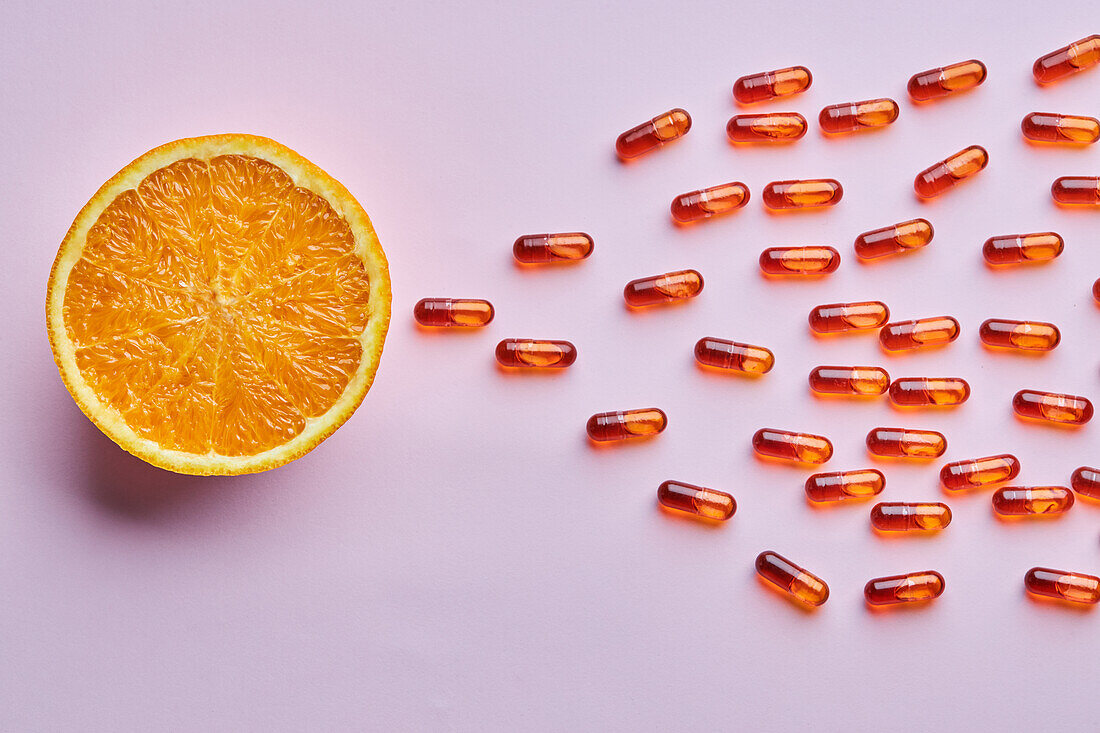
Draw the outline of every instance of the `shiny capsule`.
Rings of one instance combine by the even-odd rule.
[[[1095,143],[1100,137],[1100,121],[1092,117],[1037,112],[1029,114],[1022,119],[1021,127],[1024,137],[1030,140],[1055,143],[1088,144]]]
[[[1100,277],[1093,284],[1092,289],[1092,293],[1094,300],[1100,303]]]
[[[990,265],[1005,265],[1032,262],[1045,262],[1058,257],[1064,249],[1064,239],[1054,232],[1043,232],[1017,235],[999,236],[988,238],[983,245],[983,256]]]
[[[885,477],[880,471],[873,469],[854,470],[855,471],[821,473],[810,476],[805,483],[805,491],[808,499],[814,502],[834,502],[855,499],[869,498],[882,492],[885,486]]]
[[[514,258],[521,263],[530,264],[541,264],[561,262],[570,262],[582,260],[590,256],[594,247],[594,242],[591,236],[585,233],[563,233],[524,235],[516,239],[513,246]]]
[[[1013,410],[1022,417],[1069,425],[1083,425],[1091,420],[1094,410],[1092,403],[1085,397],[1063,394],[1026,390],[1020,390],[1013,398]]]
[[[926,101],[945,96],[949,94],[974,88],[983,83],[987,75],[987,69],[981,61],[973,59],[918,73],[911,77],[907,86],[910,97],[916,101]]]
[[[950,524],[952,517],[949,507],[942,503],[889,503],[877,503],[871,510],[871,524],[876,530],[894,532],[923,531],[935,531],[944,529]]]
[[[736,502],[730,494],[712,489],[692,485],[676,481],[664,481],[658,488],[657,496],[660,504],[669,508],[689,513],[709,519],[724,521],[732,517],[736,510]]]
[[[943,434],[936,431],[886,427],[878,427],[869,431],[865,441],[869,452],[879,456],[899,458],[937,458],[947,450],[947,441]]]
[[[834,179],[807,179],[770,182],[762,190],[762,200],[767,208],[781,210],[833,206],[843,198],[843,188],[839,182]]]
[[[624,440],[631,438],[641,438],[654,436],[662,432],[667,426],[667,415],[657,407],[640,409],[599,413],[590,417],[586,424],[586,432],[591,439],[598,442],[604,442]]]
[[[1100,577],[1079,573],[1040,567],[1034,567],[1027,571],[1024,582],[1026,590],[1031,593],[1078,603],[1093,604],[1100,603]]]
[[[886,98],[877,99],[826,106],[819,114],[819,123],[824,132],[832,134],[845,133],[865,129],[885,126],[894,122],[899,116],[899,107],[894,100]]]
[[[930,198],[940,195],[953,187],[963,180],[972,176],[984,169],[988,163],[988,152],[980,146],[970,146],[926,169],[917,175],[914,182],[914,191],[922,198]]]
[[[865,259],[872,259],[921,248],[930,243],[934,235],[934,230],[930,222],[922,217],[860,234],[855,241],[854,248],[858,257]]]
[[[1100,35],[1091,35],[1067,46],[1045,55],[1037,59],[1033,67],[1033,74],[1038,83],[1047,84],[1058,80],[1068,75],[1087,69],[1100,63]]]
[[[752,442],[753,448],[758,454],[790,461],[813,464],[825,463],[833,454],[833,444],[823,436],[765,428],[759,430],[753,435]]]
[[[808,319],[811,330],[817,333],[838,333],[879,328],[888,321],[890,314],[889,308],[881,301],[865,301],[861,302],[826,304],[815,307],[809,314]]]
[[[697,342],[694,348],[695,357],[698,363],[711,367],[753,374],[763,374],[768,372],[774,367],[774,354],[766,348],[712,337],[704,337]]]
[[[925,347],[943,345],[953,341],[959,336],[960,326],[956,319],[949,316],[941,316],[907,321],[888,323],[881,330],[879,336],[880,342],[885,349],[892,351],[907,350]]]
[[[624,159],[632,159],[683,136],[690,130],[692,122],[690,115],[683,109],[675,108],[621,134],[616,141],[616,149],[619,156]]]
[[[936,571],[924,571],[902,575],[877,578],[871,580],[865,585],[864,594],[868,603],[872,605],[887,605],[910,602],[927,601],[938,597],[944,592],[945,584],[943,576]]]
[[[1050,351],[1060,343],[1060,331],[1054,324],[1042,322],[990,319],[982,322],[979,332],[981,341],[988,346],[1027,351]]]
[[[701,274],[695,270],[689,269],[633,280],[625,286],[624,297],[628,305],[635,307],[649,306],[684,300],[695,297],[702,291],[704,284]]]
[[[1074,495],[1067,487],[1050,486],[1048,487],[1004,487],[996,491],[991,498],[994,511],[1001,515],[1014,516],[1046,514],[1060,514],[1069,510],[1074,505]]]
[[[414,308],[414,318],[420,325],[428,327],[481,327],[487,325],[494,319],[494,308],[487,300],[473,299],[458,299],[426,298],[419,301]]]
[[[801,247],[776,247],[765,249],[759,257],[759,266],[764,273],[774,275],[820,275],[834,272],[840,265],[840,255],[836,249],[826,246],[803,246]]]
[[[818,366],[811,371],[808,379],[811,390],[818,393],[829,394],[875,396],[886,394],[891,379],[885,369],[872,366]]]
[[[1100,205],[1100,177],[1060,177],[1053,182],[1051,189],[1052,198],[1058,203],[1076,205]]]
[[[1083,466],[1076,469],[1071,476],[1071,486],[1077,493],[1090,498],[1100,500],[1100,469]]]
[[[1003,483],[1016,477],[1020,471],[1020,461],[1012,454],[1001,454],[981,458],[958,461],[944,465],[940,472],[940,482],[948,490],[959,490],[975,488],[995,483]]]
[[[900,378],[893,381],[889,389],[890,400],[895,404],[902,406],[952,406],[962,404],[970,397],[970,385],[962,378]]]
[[[674,220],[683,223],[698,221],[734,211],[744,206],[751,197],[748,188],[742,182],[731,182],[683,194],[675,198],[671,205],[671,214]]]
[[[744,76],[737,79],[733,87],[733,95],[738,102],[745,104],[759,102],[775,98],[788,96],[805,91],[812,83],[812,74],[805,66],[796,66]]]
[[[496,359],[502,366],[520,368],[565,368],[574,363],[578,352],[573,344],[567,341],[554,340],[506,339],[498,344],[495,351]]]
[[[785,113],[770,113],[735,115],[728,121],[726,129],[728,138],[733,142],[743,143],[766,142],[791,142],[803,138],[807,129],[807,121],[801,114],[790,112]]]
[[[825,581],[772,551],[765,551],[758,555],[755,562],[756,571],[761,577],[783,590],[802,603],[812,606],[819,606],[825,603],[829,596],[829,589]]]

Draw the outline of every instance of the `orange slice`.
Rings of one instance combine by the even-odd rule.
[[[62,378],[81,410],[119,446],[156,466],[189,474],[235,474],[267,470],[307,453],[346,421],[363,400],[377,370],[390,315],[390,286],[387,262],[367,214],[344,187],[313,164],[279,143],[257,136],[232,134],[178,140],[145,153],[104,184],[79,214],[62,243],[50,275],[46,306],[49,337]]]

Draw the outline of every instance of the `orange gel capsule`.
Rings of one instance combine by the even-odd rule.
[[[490,323],[494,316],[493,306],[487,300],[473,299],[458,299],[426,298],[419,301],[414,308],[414,318],[420,325],[428,327],[481,327]]]
[[[804,180],[791,180],[771,182],[765,186],[762,192],[762,198],[765,206],[771,209],[793,209],[832,206],[838,203],[843,197],[843,188],[839,182],[834,179],[806,179]]]
[[[1013,397],[1013,408],[1017,415],[1023,417],[1070,425],[1083,425],[1091,420],[1094,410],[1092,403],[1085,397],[1063,394],[1026,390],[1021,390]]]
[[[586,425],[586,431],[592,440],[600,442],[616,441],[634,438],[651,437],[663,432],[667,425],[667,415],[657,407],[633,410],[598,413],[589,418]]]
[[[565,368],[574,363],[577,353],[573,344],[567,341],[554,340],[506,339],[497,344],[495,353],[497,361],[503,366],[521,368]]]
[[[1060,235],[1052,232],[991,237],[983,244],[983,256],[990,265],[1005,265],[1032,262],[1040,262],[1052,260],[1061,254],[1064,248],[1064,241]]]
[[[722,369],[757,374],[768,373],[774,366],[774,354],[766,348],[712,337],[706,337],[699,340],[694,347],[695,358],[701,364]]]
[[[1092,293],[1094,300],[1100,303],[1100,278],[1093,282]]]
[[[785,591],[802,603],[812,606],[819,606],[825,603],[829,596],[829,586],[821,579],[772,551],[765,551],[758,555],[755,562],[756,571],[761,577]]]
[[[818,366],[811,371],[808,379],[811,390],[818,393],[831,394],[876,396],[886,394],[891,379],[885,369],[872,366]]]
[[[947,450],[947,442],[944,435],[936,431],[886,427],[878,427],[869,431],[865,441],[869,452],[879,456],[901,458],[937,458]]]
[[[594,242],[591,236],[585,233],[564,233],[525,235],[516,239],[513,246],[513,255],[518,262],[529,264],[543,264],[555,262],[568,262],[582,260],[590,256],[594,247]]]
[[[861,302],[828,304],[817,306],[810,313],[808,319],[810,327],[815,333],[839,333],[857,330],[865,330],[879,328],[888,321],[890,312],[886,304],[879,301],[865,301]]]
[[[690,115],[683,109],[675,108],[621,134],[616,141],[616,149],[619,156],[624,159],[635,158],[684,135],[690,130],[692,122]]]
[[[881,493],[885,486],[885,477],[880,471],[873,469],[813,474],[805,482],[805,491],[810,501],[817,502],[834,502],[847,500],[868,498]]]
[[[1056,143],[1089,144],[1094,143],[1100,138],[1100,121],[1093,117],[1053,114],[1055,113],[1030,113],[1022,119],[1021,128],[1025,138],[1036,141]]]
[[[791,461],[814,464],[826,463],[833,454],[833,446],[827,438],[816,435],[765,428],[759,430],[753,435],[752,442],[753,447],[757,454]]]
[[[1100,500],[1100,469],[1083,466],[1076,469],[1071,476],[1071,486],[1077,493],[1087,497]]]
[[[1060,331],[1053,323],[990,319],[982,323],[979,332],[981,341],[988,346],[1028,351],[1050,351],[1060,343]]]
[[[624,288],[624,297],[628,305],[635,307],[648,306],[689,299],[698,295],[703,290],[704,282],[700,273],[691,269],[632,280]]]
[[[972,176],[984,169],[988,162],[988,152],[980,146],[971,146],[931,166],[918,174],[914,182],[914,189],[920,198],[932,198],[945,192],[963,180]]]
[[[1004,487],[996,491],[992,497],[992,505],[995,512],[1002,515],[1014,516],[1044,514],[1060,514],[1069,510],[1074,505],[1074,494],[1066,487],[1051,486],[1049,487]]]
[[[796,66],[744,76],[737,79],[733,87],[733,95],[739,103],[748,104],[791,95],[805,91],[812,83],[812,74],[805,66]]]
[[[801,114],[791,112],[789,113],[770,113],[735,115],[728,121],[726,129],[728,138],[734,142],[746,143],[761,142],[790,142],[803,138],[807,129],[807,122]]]
[[[805,246],[803,247],[776,247],[765,249],[759,257],[760,268],[764,273],[774,275],[819,275],[834,272],[840,265],[840,255],[836,249],[826,246]]]
[[[906,350],[930,346],[944,345],[953,341],[958,337],[960,330],[959,322],[951,316],[942,316],[915,320],[889,323],[884,326],[879,334],[880,342],[885,349],[892,351]]]
[[[889,389],[890,398],[894,404],[902,406],[952,406],[962,404],[970,397],[970,385],[962,378],[898,378],[892,383]]]
[[[932,241],[934,230],[930,222],[923,218],[919,218],[863,233],[856,238],[854,245],[857,256],[864,259],[878,258],[923,247]]]
[[[864,594],[868,603],[874,605],[888,605],[900,603],[932,600],[940,596],[944,591],[945,583],[943,576],[936,571],[924,571],[902,575],[877,578],[871,580],[865,585]]]
[[[676,221],[685,223],[692,222],[731,212],[744,206],[751,197],[748,188],[742,182],[733,182],[686,193],[676,197],[671,204],[671,215]]]
[[[1053,182],[1051,189],[1051,193],[1054,200],[1062,204],[1085,205],[1100,205],[1100,177],[1060,177]]]
[[[1041,57],[1037,59],[1033,67],[1033,74],[1038,83],[1045,84],[1053,82],[1073,73],[1079,72],[1100,63],[1100,35],[1092,35]]]
[[[1086,574],[1039,567],[1033,567],[1025,575],[1025,588],[1030,593],[1078,603],[1093,604],[1100,603],[1100,578]]]
[[[736,502],[730,494],[712,489],[692,485],[676,481],[665,481],[659,485],[657,494],[659,503],[666,507],[710,519],[725,521],[732,517],[736,510]]]
[[[851,132],[863,129],[886,126],[894,122],[899,117],[899,107],[894,100],[887,98],[833,105],[823,108],[819,115],[819,122],[824,132],[833,134]]]
[[[912,531],[935,531],[944,529],[950,524],[952,517],[949,507],[942,503],[876,503],[870,514],[872,527],[881,531],[901,532]]]
[[[994,456],[958,461],[944,465],[940,472],[940,480],[943,486],[950,490],[963,490],[1011,480],[1020,473],[1020,461],[1012,454],[1001,454]]]
[[[981,61],[973,59],[918,73],[909,80],[907,87],[910,97],[916,101],[926,101],[945,96],[949,94],[974,88],[983,83],[987,75],[987,69]]]

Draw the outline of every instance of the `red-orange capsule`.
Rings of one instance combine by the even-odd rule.
[[[628,305],[635,307],[648,306],[689,299],[696,296],[702,291],[704,284],[701,274],[695,270],[689,269],[633,280],[625,286],[624,297]]]
[[[1053,82],[1073,73],[1079,72],[1100,63],[1100,35],[1091,35],[1067,46],[1045,55],[1037,59],[1033,67],[1033,74],[1038,83],[1045,84]]]
[[[753,374],[765,374],[774,367],[774,354],[766,348],[712,337],[704,337],[697,342],[694,349],[695,358],[701,364],[722,369]]]
[[[762,455],[801,463],[820,464],[829,460],[833,452],[833,445],[827,438],[817,435],[765,428],[759,430],[753,435],[752,444],[755,451]]]
[[[876,578],[866,584],[864,590],[865,597],[868,603],[874,605],[888,605],[900,603],[932,600],[940,596],[944,591],[945,583],[943,576],[936,571],[924,571],[901,575]]]
[[[825,603],[829,596],[829,587],[823,580],[772,551],[766,551],[759,554],[755,562],[756,570],[761,577],[788,593],[793,597],[806,605],[819,606]]]
[[[1092,292],[1094,300],[1100,303],[1100,279],[1097,279],[1094,283],[1092,287]]]
[[[891,351],[906,350],[924,347],[942,345],[955,341],[961,329],[957,320],[949,316],[943,316],[907,321],[887,323],[879,333],[880,342],[884,348]]]
[[[1060,177],[1053,182],[1051,189],[1052,198],[1057,202],[1062,204],[1083,205],[1100,205],[1100,177]]]
[[[952,515],[948,506],[939,502],[923,503],[885,503],[877,503],[871,510],[871,523],[874,528],[883,531],[935,531],[944,529],[951,523]]]
[[[802,247],[776,247],[765,249],[759,257],[760,268],[764,273],[774,275],[820,275],[834,272],[840,265],[840,255],[836,249],[826,246],[804,246]]]
[[[590,235],[580,232],[574,233],[556,233],[525,235],[515,239],[513,253],[516,260],[526,264],[541,264],[561,262],[570,262],[582,260],[590,256],[594,247],[594,241]]]
[[[1064,394],[1026,390],[1021,390],[1013,397],[1013,410],[1022,417],[1069,425],[1083,425],[1091,420],[1094,410],[1091,401],[1084,397]]]
[[[619,156],[625,160],[637,157],[684,135],[690,130],[692,122],[690,115],[683,109],[675,108],[621,134],[616,141],[616,149]]]
[[[1049,486],[1047,487],[1004,487],[996,491],[992,497],[992,505],[995,512],[1002,515],[1013,516],[1047,514],[1060,514],[1069,510],[1074,505],[1074,495],[1067,487]]]
[[[990,265],[1005,265],[1032,262],[1043,262],[1051,260],[1060,255],[1064,248],[1064,240],[1059,234],[1051,232],[998,236],[987,239],[983,246],[983,256]]]
[[[987,74],[987,69],[981,61],[973,59],[918,73],[909,80],[907,87],[910,97],[916,101],[926,101],[945,96],[952,93],[974,88],[985,81]]]
[[[902,406],[953,406],[961,404],[970,397],[970,385],[962,378],[898,378],[889,387],[889,394],[893,403]]]
[[[589,418],[586,425],[586,432],[592,440],[600,442],[617,441],[632,438],[652,437],[660,433],[667,427],[667,415],[657,407],[640,409],[599,413]]]
[[[959,490],[975,488],[995,483],[1003,483],[1016,477],[1020,471],[1020,461],[1012,454],[1001,454],[982,458],[957,461],[944,465],[940,472],[940,480],[943,486],[950,490]]]
[[[869,452],[879,456],[901,458],[937,458],[947,450],[947,442],[944,435],[936,431],[886,427],[878,427],[869,431],[865,441]]]
[[[727,123],[727,136],[731,141],[743,143],[764,142],[790,142],[803,138],[807,129],[807,122],[801,114],[790,112],[783,113],[768,113],[735,115]]]
[[[925,247],[934,237],[934,230],[930,222],[922,217],[860,234],[856,239],[854,245],[857,256],[864,259],[873,259]]]
[[[731,182],[683,194],[675,198],[671,205],[671,215],[676,221],[684,223],[693,222],[728,213],[745,206],[750,197],[749,189],[742,182]]]
[[[504,339],[497,345],[495,353],[497,361],[503,366],[521,368],[565,368],[574,363],[578,352],[573,344],[567,341],[557,340]]]
[[[949,157],[931,166],[918,174],[914,182],[914,189],[920,198],[930,198],[942,194],[963,180],[972,176],[984,169],[988,163],[988,152],[983,148],[977,145],[968,147]]]
[[[491,322],[494,316],[493,306],[487,300],[473,299],[458,299],[426,298],[419,301],[414,308],[414,318],[420,325],[428,327],[482,327]]]
[[[828,304],[817,306],[810,313],[808,319],[810,328],[817,333],[836,333],[879,328],[888,321],[890,312],[886,304],[879,301],[865,301],[861,302]]]
[[[1054,324],[1041,322],[990,319],[982,322],[979,332],[981,341],[988,346],[1027,351],[1050,351],[1060,343],[1060,331]]]
[[[885,486],[885,477],[880,471],[873,469],[863,469],[854,471],[821,473],[810,476],[805,483],[805,491],[809,500],[816,502],[834,502],[855,499],[869,498],[882,492]]]
[[[887,126],[899,117],[899,107],[894,100],[887,98],[876,99],[833,105],[823,108],[819,115],[819,122],[824,132],[833,134],[851,132],[863,129]]]
[[[791,95],[805,91],[812,83],[812,74],[805,66],[796,66],[744,76],[737,79],[733,87],[733,95],[739,103],[748,104]]]
[[[1100,469],[1083,466],[1076,469],[1071,476],[1071,487],[1079,494],[1094,499],[1100,499]]]
[[[1090,117],[1035,112],[1023,117],[1021,128],[1025,138],[1036,141],[1056,143],[1087,144],[1095,143],[1100,137],[1100,120]]]
[[[674,481],[665,481],[659,485],[657,494],[659,503],[663,506],[692,514],[709,519],[724,521],[732,517],[736,510],[736,502],[730,494],[712,489]]]
[[[1026,572],[1025,579],[1025,589],[1031,593],[1079,603],[1092,604],[1100,603],[1100,577],[1079,573],[1040,567],[1035,567]]]
[[[851,395],[874,396],[885,394],[889,386],[890,378],[885,369],[872,366],[818,366],[811,371],[808,379],[811,390],[818,393]]]
[[[834,179],[803,179],[771,182],[765,186],[762,192],[762,199],[766,207],[772,209],[793,209],[832,206],[838,203],[843,197],[843,188],[839,182]]]

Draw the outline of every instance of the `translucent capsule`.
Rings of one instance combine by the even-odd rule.
[[[1004,487],[996,491],[992,497],[993,510],[999,514],[1011,516],[1046,514],[1061,514],[1070,509],[1074,503],[1073,493],[1067,487],[1049,486],[1047,487]]]
[[[521,368],[565,368],[574,363],[577,353],[573,344],[567,341],[554,340],[506,339],[498,344],[495,352],[497,361],[503,366]]]
[[[909,80],[907,87],[910,97],[916,101],[926,101],[945,96],[949,94],[974,88],[983,83],[987,75],[987,69],[981,61],[973,59],[918,73]]]
[[[814,502],[834,502],[855,499],[869,498],[882,492],[885,486],[885,477],[880,471],[873,469],[854,470],[855,471],[821,473],[810,476],[805,483],[805,491],[808,499]]]
[[[922,217],[860,234],[856,239],[854,246],[857,256],[864,259],[878,258],[923,247],[932,241],[934,230],[930,222]]]
[[[752,442],[753,448],[758,454],[785,460],[813,464],[822,464],[829,460],[833,452],[833,447],[830,441],[823,436],[765,428],[759,430],[753,435]]]
[[[513,253],[516,260],[526,264],[542,264],[560,262],[570,262],[582,260],[590,256],[594,247],[594,242],[591,236],[585,233],[577,232],[575,233],[563,233],[524,235],[516,239],[513,246]]]
[[[819,114],[819,122],[824,132],[833,134],[851,132],[863,129],[886,126],[894,122],[899,117],[899,107],[894,100],[886,98],[877,99],[826,106]]]
[[[671,204],[671,213],[674,220],[684,223],[693,222],[728,213],[745,206],[750,197],[749,189],[741,181],[724,184],[686,193],[676,197]]]
[[[1100,121],[1092,117],[1035,112],[1024,117],[1021,124],[1022,131],[1025,138],[1036,141],[1056,143],[1087,144],[1095,143],[1100,137]]]
[[[895,532],[918,531],[935,531],[944,529],[950,524],[952,517],[949,507],[942,503],[878,503],[871,510],[871,524],[876,530]]]
[[[963,180],[972,176],[984,169],[988,163],[988,152],[980,146],[971,146],[931,166],[918,174],[914,182],[914,189],[920,198],[930,198],[942,194]]]
[[[487,300],[473,299],[458,299],[426,298],[419,301],[414,307],[414,318],[421,326],[432,327],[481,327],[490,323],[494,316],[493,306]]]
[[[1051,193],[1054,200],[1062,204],[1085,205],[1100,205],[1100,177],[1060,177],[1053,182],[1051,189]]]
[[[1012,480],[1020,473],[1020,461],[1012,454],[1001,454],[982,458],[957,461],[944,465],[940,472],[940,481],[945,488],[951,490],[969,489]]]
[[[683,109],[675,108],[625,132],[619,136],[616,142],[616,149],[619,156],[624,159],[631,159],[646,153],[666,143],[684,136],[691,128],[692,121],[690,115]]]
[[[1070,74],[1084,70],[1100,63],[1100,35],[1092,35],[1041,57],[1037,59],[1033,67],[1033,74],[1038,83],[1047,84],[1060,79]]]
[[[1085,397],[1063,394],[1026,390],[1021,390],[1013,397],[1013,408],[1017,415],[1023,417],[1070,425],[1083,425],[1091,420],[1094,410],[1092,403]]]
[[[696,296],[702,291],[704,284],[701,274],[695,270],[689,269],[634,280],[628,283],[624,290],[624,297],[628,305],[635,307],[648,306],[689,299]]]
[[[829,596],[829,589],[825,581],[772,551],[765,551],[758,555],[755,562],[756,571],[761,577],[783,590],[802,603],[812,606],[819,606],[825,603]]]
[[[831,394],[874,396],[885,394],[889,386],[890,378],[885,369],[872,366],[818,366],[811,371],[808,379],[811,390],[818,393]]]
[[[1026,590],[1031,593],[1079,603],[1092,604],[1100,603],[1100,577],[1079,573],[1040,567],[1034,567],[1027,571],[1024,581]]]
[[[943,576],[933,570],[872,579],[865,585],[864,594],[868,603],[872,605],[888,605],[900,603],[932,600],[940,596],[944,591],[945,583]]]
[[[599,442],[617,441],[632,438],[641,438],[654,436],[662,432],[667,426],[667,415],[657,407],[640,409],[599,413],[589,418],[586,425],[587,434],[593,440]]]
[[[817,333],[839,333],[857,330],[865,330],[879,328],[888,321],[890,312],[886,304],[879,301],[865,301],[861,302],[828,304],[817,306],[810,313],[808,319],[810,328]]]
[[[838,203],[843,197],[843,188],[839,182],[833,179],[807,179],[805,180],[791,180],[771,182],[765,186],[762,192],[762,199],[766,207],[772,209],[793,209],[832,206]]]
[[[944,435],[936,431],[886,427],[877,427],[868,432],[866,439],[867,449],[874,455],[899,458],[937,458],[947,450],[947,442]]]
[[[657,494],[659,503],[666,507],[693,514],[704,518],[724,521],[732,517],[736,510],[736,502],[730,494],[712,489],[692,485],[676,481],[665,481],[659,485]]]
[[[879,336],[880,342],[885,349],[895,351],[942,345],[952,342],[958,337],[960,330],[959,322],[951,316],[941,316],[907,321],[888,323],[881,330]]]
[[[1071,486],[1077,493],[1090,498],[1100,500],[1100,469],[1083,466],[1076,469],[1071,476]]]
[[[728,138],[734,142],[744,143],[765,142],[791,142],[803,138],[807,129],[807,121],[801,114],[790,112],[784,113],[769,113],[738,115],[734,116],[728,121],[726,129]]]
[[[768,372],[774,367],[774,354],[766,348],[712,337],[704,337],[697,342],[694,348],[695,357],[698,363],[711,367],[754,374],[763,374]]]
[[[890,400],[895,404],[902,406],[952,406],[962,404],[970,397],[970,385],[962,378],[900,378],[893,381],[889,389]]]
[[[1100,303],[1100,277],[1093,283],[1092,290],[1093,299]]]
[[[1060,343],[1060,331],[1054,324],[1041,322],[990,319],[982,322],[979,332],[981,341],[988,346],[1027,351],[1050,351]]]
[[[820,275],[834,272],[840,265],[840,255],[836,249],[826,246],[803,246],[801,247],[776,247],[764,249],[759,258],[760,268],[764,273],[774,275]]]
[[[748,104],[791,95],[805,91],[812,83],[812,74],[805,66],[796,66],[744,76],[737,79],[733,87],[733,95],[739,103]]]
[[[1052,260],[1061,254],[1064,248],[1064,241],[1060,235],[1052,232],[1035,233],[992,237],[986,240],[983,246],[983,256],[990,265],[1005,265],[1032,262],[1042,262]]]

